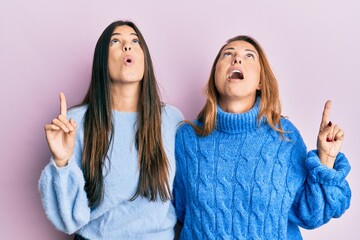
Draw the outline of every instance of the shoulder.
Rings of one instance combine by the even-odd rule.
[[[83,120],[85,116],[86,110],[87,112],[88,106],[86,105],[80,105],[82,106],[78,106],[70,108],[67,113],[67,118],[70,119],[70,118],[74,120],[79,125]]]
[[[186,137],[184,138],[189,138],[190,136],[195,137],[197,137],[197,135],[195,131],[193,126],[190,123],[186,122],[182,122],[179,126],[178,130],[177,131],[177,135],[182,136]],[[194,124],[197,125],[196,122],[193,121]]]
[[[285,132],[287,134],[293,134],[300,135],[300,132],[299,131],[293,123],[287,118],[282,118],[280,121],[282,128]]]
[[[284,132],[284,137],[289,140],[290,140],[291,143],[302,147],[302,148],[306,148],[305,145],[305,144],[299,130],[296,127],[288,118],[283,118],[280,120],[282,128]]]
[[[176,123],[177,124],[185,119],[181,111],[177,108],[173,106],[168,104],[164,104],[162,107],[162,116],[163,120],[169,120]]]

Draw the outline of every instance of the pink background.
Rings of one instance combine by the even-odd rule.
[[[356,0],[329,1],[325,0],[311,1],[244,1],[240,0],[204,1],[187,0],[183,1],[92,1],[86,0],[69,1],[13,0],[0,2],[0,124],[1,128],[0,139],[1,156],[0,177],[0,239],[71,239],[51,226],[43,211],[37,187],[37,182],[41,171],[48,162],[50,154],[45,140],[43,126],[59,113],[58,93],[64,90],[70,107],[82,99],[88,86],[94,46],[103,29],[112,21],[120,19],[131,19],[139,26],[149,46],[162,92],[163,100],[178,107],[188,119],[193,119],[205,100],[201,93],[209,75],[212,62],[221,45],[229,38],[239,34],[247,34],[255,37],[264,47],[279,82],[284,115],[288,115],[301,132],[310,150],[314,148],[323,106],[327,98],[333,101],[331,120],[343,127],[346,133],[346,139],[343,149],[351,162],[352,170],[348,178],[353,192],[351,207],[339,220],[334,219],[328,224],[314,231],[302,230],[305,239],[354,239],[360,216],[359,126],[360,78],[359,64],[360,48],[360,4]]]

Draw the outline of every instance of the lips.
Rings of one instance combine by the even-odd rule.
[[[233,80],[243,80],[244,78],[243,72],[239,69],[230,69],[230,70],[227,75],[227,78]]]
[[[133,57],[130,55],[128,55],[124,57],[123,60],[123,61],[126,66],[129,66],[133,64],[134,62]]]

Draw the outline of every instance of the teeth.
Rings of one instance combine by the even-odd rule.
[[[227,76],[228,79],[240,79],[240,80],[244,79],[243,73],[239,70],[235,69],[237,70],[233,70],[230,75]]]
[[[243,74],[242,73],[240,70],[233,70],[230,75],[227,76],[228,79],[231,79],[231,76],[235,73]]]

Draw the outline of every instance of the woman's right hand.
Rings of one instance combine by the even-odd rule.
[[[58,167],[62,167],[67,165],[69,159],[72,156],[75,142],[76,132],[77,125],[73,119],[67,120],[66,116],[67,114],[67,108],[65,95],[62,93],[60,93],[60,115],[56,118],[52,120],[51,124],[44,125],[46,137],[50,150],[52,153],[55,162]]]

